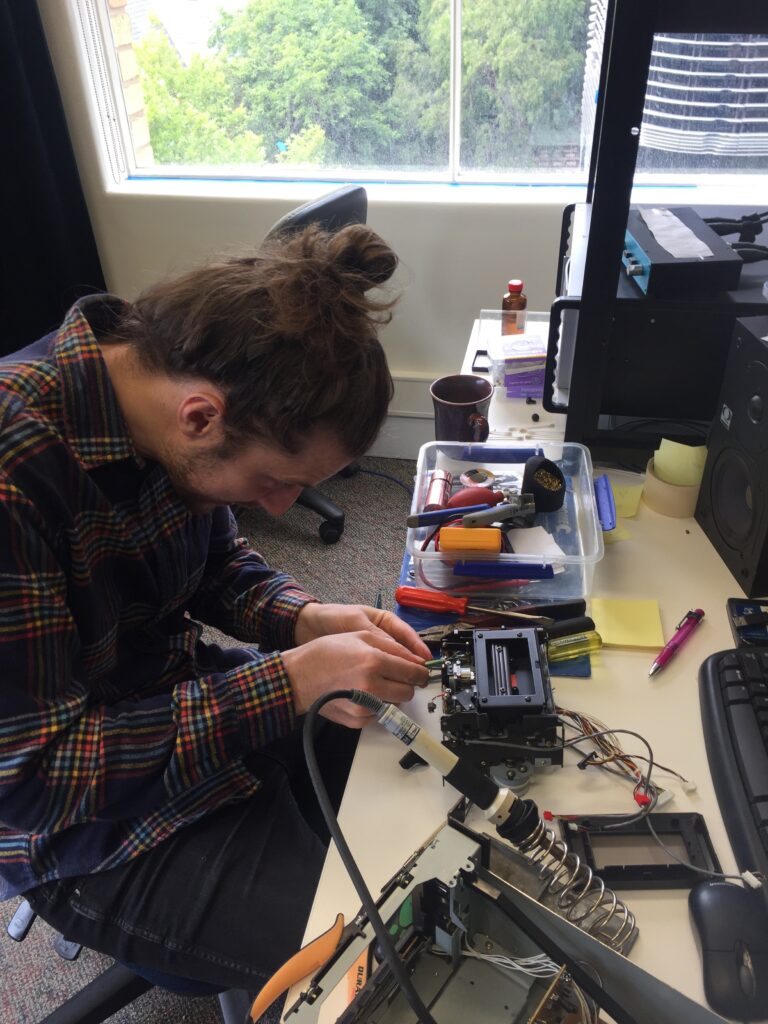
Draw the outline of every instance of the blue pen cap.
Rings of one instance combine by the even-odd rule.
[[[617,520],[614,496],[609,478],[605,474],[594,479],[594,489],[598,519],[603,533],[615,529]]]

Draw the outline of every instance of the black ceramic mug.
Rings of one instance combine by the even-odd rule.
[[[488,439],[489,427],[487,416],[493,392],[493,386],[489,380],[481,376],[456,374],[435,380],[430,388],[434,409],[436,440],[463,442],[483,442]]]

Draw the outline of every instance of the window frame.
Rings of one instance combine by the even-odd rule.
[[[255,174],[246,172],[243,165],[194,165],[163,164],[147,168],[138,167],[109,12],[109,0],[74,0],[78,25],[79,46],[94,106],[94,138],[104,157],[107,188],[127,192],[232,196],[235,190],[245,195],[282,193],[292,198],[307,190],[314,195],[318,187],[352,181],[374,188],[379,195],[424,201],[474,201],[510,203],[535,202],[579,201],[587,186],[587,167],[570,172],[548,170],[494,172],[462,171],[460,165],[461,109],[461,16],[463,0],[448,0],[450,15],[450,76],[448,168],[442,172],[299,167],[264,165]],[[739,203],[765,203],[764,190],[760,188],[761,172],[687,174],[685,182],[668,172],[637,172],[633,188],[632,202],[666,202],[727,205],[722,195],[739,189]]]
[[[173,180],[275,182],[355,182],[385,185],[473,186],[586,187],[587,168],[571,173],[542,170],[511,170],[504,172],[462,171],[460,159],[462,97],[461,92],[462,46],[461,20],[463,0],[448,0],[450,18],[449,93],[449,141],[447,167],[444,171],[402,171],[386,168],[382,169],[298,167],[294,170],[290,165],[261,165],[254,174],[247,173],[244,165],[185,165],[163,164],[144,169],[137,164],[130,121],[108,9],[110,0],[75,0],[80,26],[81,46],[98,112],[101,142],[107,154],[112,178],[116,184],[125,181]],[[98,25],[98,34],[92,29]]]

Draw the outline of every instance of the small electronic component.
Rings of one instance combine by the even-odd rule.
[[[729,598],[726,603],[730,626],[736,646],[768,646],[768,598],[762,600],[758,598],[751,599],[739,598]]]

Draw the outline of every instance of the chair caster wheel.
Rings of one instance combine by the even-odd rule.
[[[340,538],[343,530],[329,522],[322,522],[319,527],[319,533],[320,537],[324,543],[329,544],[336,543]]]

